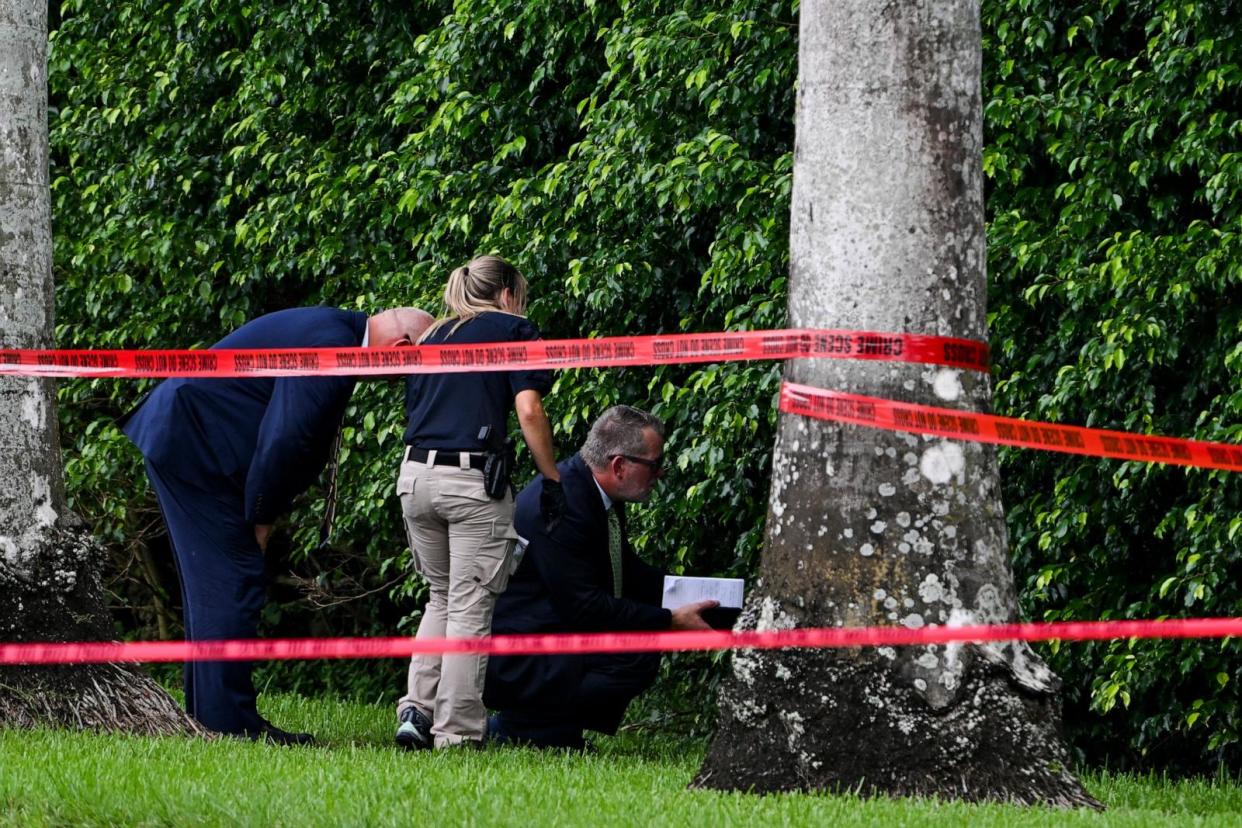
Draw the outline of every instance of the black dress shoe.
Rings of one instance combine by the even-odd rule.
[[[315,740],[311,734],[286,731],[276,727],[269,722],[264,721],[257,731],[248,731],[246,735],[250,738],[257,741],[261,740],[273,744],[285,746],[296,745],[313,745]]]

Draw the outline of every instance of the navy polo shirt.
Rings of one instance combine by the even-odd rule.
[[[482,426],[489,425],[501,436],[507,434],[507,420],[517,394],[524,390],[534,390],[545,396],[552,387],[552,372],[547,370],[515,370],[486,372],[411,374],[406,380],[406,408],[408,423],[404,442],[417,448],[481,452],[487,447],[477,437]],[[455,322],[447,322],[425,340],[423,344],[469,344],[535,340],[541,338],[538,329],[526,318],[502,312],[485,312],[454,329]]]

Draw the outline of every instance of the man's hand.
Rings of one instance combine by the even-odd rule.
[[[256,524],[254,528],[256,541],[262,552],[266,553],[267,545],[273,529],[273,525],[269,524],[264,525]]]
[[[547,532],[551,532],[559,522],[566,510],[566,501],[564,492],[560,482],[544,478],[540,498],[540,514]]]
[[[701,618],[701,613],[705,610],[719,606],[719,600],[706,600],[684,605],[672,611],[670,630],[708,630],[713,629]]]

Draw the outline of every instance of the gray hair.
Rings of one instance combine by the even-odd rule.
[[[585,441],[580,450],[580,454],[588,466],[595,469],[601,469],[607,466],[610,457],[623,454],[641,456],[647,449],[643,430],[650,428],[663,439],[665,426],[661,419],[645,411],[626,405],[615,405],[605,411],[595,420]]]

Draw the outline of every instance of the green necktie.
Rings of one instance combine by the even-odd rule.
[[[622,533],[619,516],[619,505],[615,505],[608,512],[608,533],[609,551],[611,563],[614,589],[614,597],[620,598],[622,594]]]

